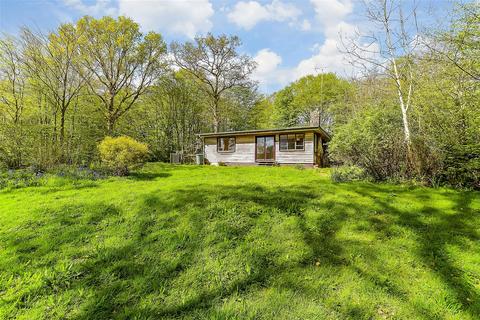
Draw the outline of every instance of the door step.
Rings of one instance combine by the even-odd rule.
[[[257,162],[257,165],[264,166],[274,166],[275,164],[275,162]]]

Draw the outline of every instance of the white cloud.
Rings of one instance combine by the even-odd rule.
[[[301,27],[300,25],[301,30],[305,31],[309,31],[311,28],[311,24],[309,20],[305,19],[302,22]]]
[[[311,4],[313,5],[317,20],[322,24],[326,26],[330,26],[335,24],[343,20],[347,15],[351,13],[353,9],[353,5],[351,0],[310,0]]]
[[[267,48],[261,50],[254,56],[253,60],[257,63],[257,67],[255,71],[254,77],[258,80],[262,80],[270,76],[271,73],[276,70],[281,63],[283,59],[276,53]]]
[[[241,1],[237,3],[227,16],[230,21],[247,30],[251,29],[258,23],[262,21],[275,21],[279,22],[290,21],[296,21],[301,14],[300,10],[292,4],[283,2],[279,0],[273,0],[270,4],[263,5],[256,1]]]
[[[95,16],[108,15],[113,16],[124,15],[133,19],[142,26],[142,30],[147,31],[154,30],[162,33],[167,32],[184,35],[193,38],[196,34],[210,31],[212,27],[211,18],[215,12],[210,0],[119,0],[115,1],[111,0],[97,0],[90,4],[87,4],[86,0],[62,0],[64,4],[83,14]]]
[[[192,38],[198,33],[208,32],[212,27],[211,17],[215,14],[213,7],[209,0],[196,0],[184,1],[170,0],[146,1],[119,0],[119,14],[129,16],[141,25],[143,30],[153,30],[162,32],[166,31],[176,34],[182,34]]]
[[[82,0],[63,0],[64,4],[76,10],[82,14],[87,15],[95,16],[100,15],[117,15],[117,9],[113,6],[113,2],[110,0],[97,0],[92,4],[87,4]]]
[[[262,87],[267,89],[279,85],[283,86],[289,83],[309,74],[316,74],[320,72],[334,72],[338,74],[351,76],[354,72],[353,68],[348,62],[344,54],[339,49],[341,46],[341,35],[349,37],[353,35],[356,31],[356,27],[347,21],[348,16],[352,13],[353,9],[352,1],[348,0],[311,0],[315,13],[315,24],[320,27],[325,39],[322,43],[316,43],[312,49],[313,53],[311,57],[300,61],[296,66],[288,68],[281,66],[281,57],[276,53],[268,49],[260,50],[255,57],[257,62],[262,69],[256,76],[260,82]],[[302,29],[307,30],[313,27],[309,20],[304,20],[301,25]],[[274,60],[273,61],[273,57],[278,57]]]
[[[263,49],[259,50],[253,59],[257,63],[257,67],[253,75],[253,79],[259,81],[260,87],[264,90],[269,92],[272,87],[276,88],[279,84],[284,85],[291,81],[290,79],[292,70],[285,68],[281,67],[282,60],[281,56],[268,48]]]

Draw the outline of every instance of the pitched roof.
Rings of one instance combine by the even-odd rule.
[[[316,132],[322,135],[327,141],[331,139],[331,136],[324,130],[318,126],[308,126],[304,127],[299,127],[279,128],[263,129],[253,130],[231,131],[212,133],[201,133],[197,136],[204,137],[212,137],[227,136],[225,135],[232,136],[255,134],[279,133],[301,132],[305,131],[309,131]]]

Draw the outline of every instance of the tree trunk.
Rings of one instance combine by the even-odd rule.
[[[219,120],[218,109],[219,99],[218,97],[214,97],[213,112],[213,128],[215,133],[217,133],[219,130]]]
[[[114,116],[109,114],[107,120],[107,134],[110,136],[112,136],[114,132],[115,122],[116,122]]]
[[[412,167],[414,165],[413,160],[413,153],[410,132],[408,119],[407,110],[403,104],[402,102],[401,104],[402,118],[403,123],[404,135],[405,143],[407,150],[407,162],[408,166]]]
[[[407,151],[407,164],[410,169],[414,167],[412,146],[408,118],[408,109],[410,105],[411,85],[413,84],[410,84],[408,95],[405,104],[404,94],[402,90],[401,80],[397,66],[396,61],[392,58],[392,62],[394,73],[394,78],[397,90],[399,101],[400,108],[402,113],[402,119],[404,135],[404,140]],[[411,78],[410,81],[414,81]]]
[[[60,128],[60,144],[63,146],[65,134],[65,110],[63,110],[61,111]]]

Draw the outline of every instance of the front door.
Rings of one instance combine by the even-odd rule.
[[[274,162],[275,160],[275,137],[273,136],[257,136],[256,139],[256,161],[259,162]]]

